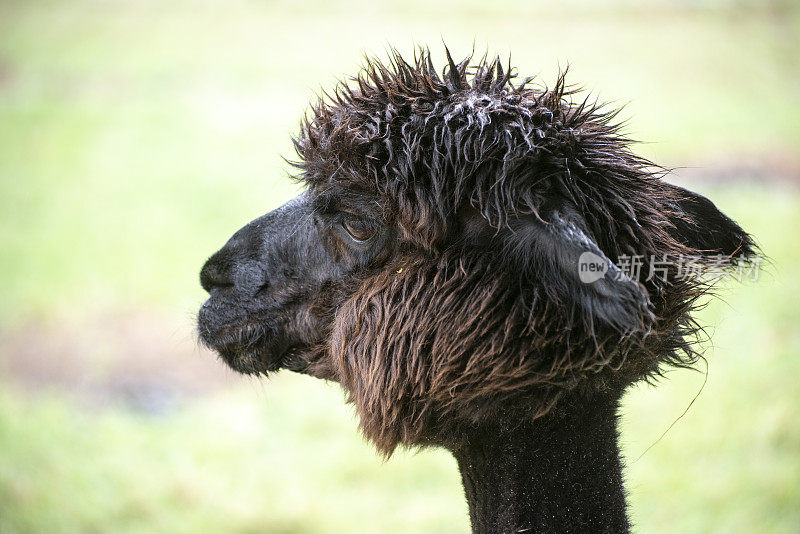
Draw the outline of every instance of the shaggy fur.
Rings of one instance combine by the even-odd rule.
[[[664,275],[607,289],[617,294],[611,301],[565,275],[553,244],[539,238],[543,232],[524,232],[525,221],[538,223],[546,230],[560,224],[577,226],[614,264],[622,255],[643,255],[643,272],[649,272],[651,258],[692,254],[703,257],[750,255],[753,243],[739,227],[722,242],[691,242],[694,229],[734,224],[715,210],[705,215],[685,208],[696,196],[662,181],[664,170],[633,154],[610,113],[587,100],[574,104],[562,73],[552,89],[533,87],[529,78],[515,85],[512,71],[496,60],[449,62],[440,77],[423,50],[411,65],[396,53],[388,66],[371,59],[358,77],[315,106],[296,142],[302,179],[323,205],[336,200],[355,209],[369,201],[380,207],[380,216],[397,230],[404,247],[340,305],[332,329],[327,371],[348,390],[357,408],[365,434],[387,453],[400,443],[415,444],[425,440],[429,426],[494,418],[498,410],[521,410],[533,417],[545,413],[563,393],[578,388],[620,391],[632,382],[657,374],[665,366],[688,366],[696,360],[692,344],[697,327],[689,315],[698,297],[708,289],[700,279],[677,281],[674,266]],[[488,243],[463,242],[463,214],[475,212],[493,230]]]
[[[679,275],[678,260],[689,258],[698,266],[728,265],[756,252],[751,238],[704,197],[664,182],[665,170],[633,154],[611,111],[585,99],[576,101],[562,74],[551,89],[520,80],[498,60],[451,60],[439,75],[425,49],[410,64],[395,52],[387,65],[371,58],[361,73],[315,104],[296,139],[298,179],[307,189],[293,201],[245,226],[202,267],[201,282],[211,295],[199,314],[200,338],[239,372],[261,374],[284,368],[339,382],[355,406],[363,434],[388,456],[397,446],[443,445],[454,453],[462,473],[475,532],[565,531],[618,532],[628,530],[616,433],[616,409],[626,386],[655,377],[668,367],[693,365],[698,328],[691,315],[699,299],[712,289],[703,278]],[[641,259],[641,276],[627,276],[618,265],[631,256]],[[582,260],[588,256],[602,272],[594,282],[582,278]]]

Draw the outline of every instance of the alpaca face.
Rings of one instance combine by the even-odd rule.
[[[370,262],[383,248],[389,237],[388,230],[373,219],[350,212],[322,210],[315,206],[315,196],[305,193],[277,209],[253,221],[234,234],[222,249],[205,263],[200,276],[201,285],[211,294],[199,312],[199,332],[202,341],[217,351],[232,368],[244,373],[264,373],[282,368],[304,370],[313,356],[313,349],[323,342],[332,311],[328,305],[336,291],[352,274]]]
[[[677,280],[674,265],[647,280],[622,276],[616,265],[624,255],[641,257],[645,274],[655,257],[690,254],[703,264],[716,255],[750,255],[754,247],[748,235],[704,197],[663,182],[658,167],[632,154],[608,114],[588,103],[573,104],[561,77],[552,91],[513,83],[498,61],[478,63],[468,75],[468,62],[450,63],[439,78],[426,52],[411,66],[397,55],[389,68],[373,60],[351,87],[341,86],[333,98],[314,107],[295,143],[299,155],[298,178],[306,187],[304,194],[244,227],[202,267],[201,282],[211,295],[199,313],[199,336],[236,370],[256,374],[285,368],[340,382],[357,408],[363,433],[387,454],[398,444],[448,443],[463,427],[501,418],[535,418],[555,408],[562,397],[585,394],[618,396],[630,384],[658,373],[666,365],[690,366],[696,357],[690,336],[697,331],[689,312],[708,286],[698,280]],[[591,257],[600,275],[587,280],[580,272],[581,258]]]

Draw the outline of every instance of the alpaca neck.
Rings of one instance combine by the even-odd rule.
[[[473,533],[485,534],[527,532],[613,533],[629,531],[617,441],[616,422],[617,402],[591,401],[566,403],[555,412],[529,422],[478,427],[471,429],[461,444],[453,450],[459,466],[468,503]]]

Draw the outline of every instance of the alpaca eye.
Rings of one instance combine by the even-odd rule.
[[[345,217],[342,221],[342,226],[354,241],[359,242],[367,242],[376,232],[374,227],[364,220],[353,217]]]

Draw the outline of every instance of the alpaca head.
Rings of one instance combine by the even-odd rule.
[[[299,197],[242,228],[202,267],[201,282],[211,295],[199,314],[200,338],[239,372],[261,374],[284,368],[339,382],[356,407],[364,434],[387,454],[399,444],[446,443],[460,428],[506,417],[535,418],[557,407],[565,395],[620,395],[627,385],[658,374],[666,366],[686,366],[694,362],[692,308],[709,286],[699,278],[680,277],[673,259],[690,256],[698,265],[753,253],[751,238],[704,197],[661,181],[663,170],[632,153],[613,122],[614,115],[587,101],[575,102],[561,75],[552,89],[532,86],[530,80],[519,82],[499,60],[455,63],[448,54],[448,63],[439,76],[425,50],[410,64],[395,53],[388,65],[371,59],[361,74],[313,107],[296,140],[298,180],[307,187]],[[640,277],[625,275],[617,265],[628,257],[640,262]]]

